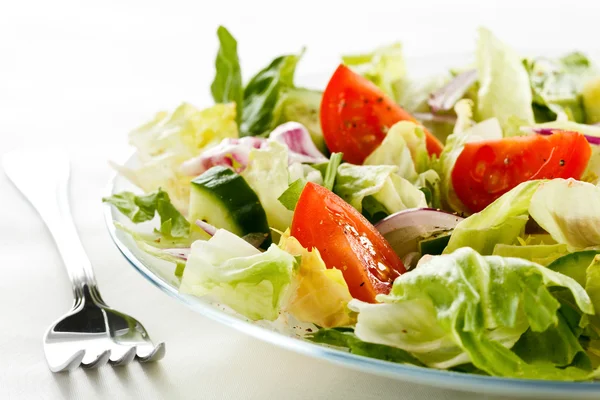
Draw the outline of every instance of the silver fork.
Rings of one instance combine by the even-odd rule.
[[[109,363],[113,365],[125,365],[137,357],[139,361],[146,362],[161,359],[165,353],[165,346],[163,342],[155,346],[141,323],[132,317],[110,308],[103,300],[98,289],[91,264],[80,241],[71,215],[68,198],[68,187],[70,171],[69,159],[65,151],[54,149],[45,149],[41,151],[14,151],[3,156],[3,166],[6,174],[36,209],[47,226],[62,257],[73,287],[74,301],[72,309],[49,327],[44,336],[44,350],[50,370],[56,372],[73,369],[80,365],[87,368],[94,368]]]

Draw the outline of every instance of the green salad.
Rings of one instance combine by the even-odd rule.
[[[117,225],[130,234],[144,251],[173,263],[182,293],[213,298],[250,320],[297,321],[311,325],[304,338],[363,356],[424,367],[503,377],[577,381],[600,377],[600,125],[600,73],[584,53],[574,52],[557,57],[522,56],[483,27],[478,31],[473,60],[436,76],[415,79],[407,69],[399,42],[365,53],[344,55],[324,89],[297,87],[294,76],[305,49],[275,58],[249,80],[244,81],[235,37],[223,26],[216,31],[220,45],[215,61],[216,74],[210,88],[215,104],[202,110],[188,103],[161,113],[129,134],[129,143],[136,148],[136,163],[113,166],[142,191],[118,193],[104,199],[133,222]],[[143,230],[133,224],[156,220],[154,231]]]

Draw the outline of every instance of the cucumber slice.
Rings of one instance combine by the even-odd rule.
[[[443,232],[438,232],[429,237],[422,240],[418,243],[419,248],[419,252],[422,256],[427,254],[432,255],[441,255],[443,251],[446,247],[450,239],[452,231],[441,231]]]
[[[586,282],[586,272],[587,268],[593,261],[596,255],[600,254],[600,252],[593,250],[585,250],[583,251],[575,252],[563,256],[557,259],[546,267],[550,269],[568,276],[576,280],[581,285],[585,288]]]
[[[191,181],[189,216],[194,232],[201,236],[203,232],[201,228],[197,227],[193,222],[200,219],[218,228],[225,229],[241,237],[251,234],[262,234],[266,237],[261,247],[266,248],[271,244],[272,240],[265,212],[258,198],[255,193],[241,176],[230,169],[220,166],[215,166]]]

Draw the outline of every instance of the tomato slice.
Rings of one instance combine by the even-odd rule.
[[[380,233],[354,208],[332,192],[322,186],[309,182],[303,190],[296,206],[290,233],[307,249],[317,248],[328,268],[336,267],[341,270],[352,297],[368,302],[376,302],[375,295],[389,292],[394,280],[406,270],[403,263]]]
[[[364,160],[383,140],[389,128],[396,123],[403,120],[417,122],[414,118],[399,106],[380,89],[367,79],[355,73],[342,63],[336,70],[330,80],[323,95],[320,112],[321,125],[325,141],[329,149],[333,152],[342,152],[346,161],[355,164],[362,164]],[[442,143],[426,129],[426,143],[429,154],[440,154],[443,147]]]
[[[570,178],[580,179],[591,155],[591,147],[582,133],[556,130],[551,136],[538,135],[506,138],[498,140],[467,143],[457,159],[451,176],[454,189],[459,199],[473,212],[479,212],[499,197],[522,182],[537,179]]]

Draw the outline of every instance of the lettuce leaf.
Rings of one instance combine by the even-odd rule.
[[[531,261],[544,266],[547,266],[557,259],[568,253],[567,246],[564,244],[554,244],[518,245],[511,245],[499,243],[495,245],[492,254],[504,257],[516,257]]]
[[[585,82],[593,75],[594,71],[588,58],[583,53],[575,52],[557,59],[542,57],[526,60],[524,63],[528,71],[532,90],[535,116],[536,121],[542,122],[558,120],[569,120],[577,122],[586,122],[582,93]]]
[[[359,313],[355,333],[359,339],[367,342],[396,347],[409,352],[429,367],[448,368],[470,362],[477,368],[496,376],[566,380],[586,379],[592,370],[573,364],[575,355],[580,356],[573,341],[568,341],[574,346],[564,346],[564,354],[539,354],[536,362],[530,362],[510,350],[526,331],[541,334],[557,328],[566,337],[570,328],[559,312],[560,304],[550,289],[555,287],[564,288],[570,292],[578,309],[585,314],[594,314],[594,308],[585,290],[574,280],[526,260],[479,255],[472,249],[462,248],[449,255],[435,256],[412,271],[397,278],[389,295],[378,295],[379,304],[367,304],[354,299],[349,306]]]
[[[522,233],[528,220],[528,211],[532,197],[543,181],[536,180],[523,182],[499,198],[479,213],[474,214],[460,222],[454,230],[443,254],[448,254],[462,247],[469,247],[484,255],[492,254],[494,247],[498,244],[512,244]]]
[[[589,183],[579,181],[572,179],[555,179],[541,184],[531,199],[531,203],[529,207],[529,212],[532,218],[559,243],[565,243],[570,251],[593,248],[600,248],[600,188]]]
[[[534,123],[534,118],[532,108],[532,97],[529,77],[520,57],[509,47],[496,38],[490,31],[484,28],[479,28],[476,55],[476,64],[479,82],[479,89],[477,99],[477,120],[484,120],[495,117],[499,120],[500,126],[504,129],[508,124],[509,118],[516,117],[528,123]]]
[[[172,112],[159,112],[153,120],[135,130],[129,134],[130,144],[135,147],[139,166],[132,168],[113,164],[113,167],[134,184],[146,192],[151,192],[161,188],[169,193],[170,198],[176,208],[186,214],[189,200],[189,187],[190,177],[180,171],[181,165],[186,161],[199,155],[206,149],[219,143],[226,138],[236,138],[238,135],[235,103],[219,104],[204,110],[200,110],[189,104],[184,103]]]
[[[259,149],[253,149],[250,153],[248,167],[243,171],[242,175],[248,184],[256,193],[266,213],[269,226],[283,232],[290,226],[293,216],[293,212],[288,209],[278,200],[283,193],[288,189],[289,184],[288,159],[288,151],[286,146],[277,142],[269,141],[266,147]]]
[[[406,72],[406,68],[404,58],[402,52],[402,45],[399,43],[395,43],[388,46],[377,48],[372,53],[351,55],[346,55],[342,57],[343,62],[355,71],[368,79],[383,90],[384,92],[396,101],[399,100]]]
[[[319,329],[317,332],[307,335],[306,338],[314,342],[340,347],[348,348],[350,352],[354,354],[392,362],[410,364],[420,366],[424,365],[409,353],[401,349],[383,345],[365,342],[358,338],[351,329]]]
[[[300,258],[300,265],[293,279],[293,288],[285,309],[298,320],[315,324],[322,327],[351,326],[355,321],[355,316],[347,307],[348,302],[352,299],[348,287],[340,270],[335,268],[327,269],[325,264],[316,248],[309,251],[300,244],[296,238],[290,236],[286,232],[282,237],[279,247],[294,256]]]
[[[273,321],[278,318],[281,307],[285,302],[295,266],[295,258],[291,255],[273,244],[263,253],[239,237],[220,228],[213,237],[206,241],[199,240],[193,243],[179,289],[181,293],[199,296],[211,295],[247,318],[258,320],[264,319]]]
[[[224,26],[219,26],[217,33],[220,45],[215,62],[215,68],[216,72],[215,77],[211,85],[211,91],[213,98],[216,103],[227,103],[234,102],[238,111],[236,114],[236,120],[239,127],[243,106],[243,85],[239,60],[237,50],[237,41]]]
[[[379,165],[375,166],[369,165],[360,166],[349,164],[343,164],[338,167],[337,177],[333,191],[358,210],[362,212],[362,204],[365,197],[372,196],[386,209],[389,214],[409,208],[420,207],[427,207],[425,195],[408,181],[395,173],[399,169],[395,166]]]

